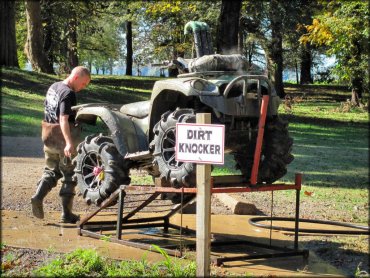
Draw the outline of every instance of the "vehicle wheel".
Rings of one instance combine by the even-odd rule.
[[[161,119],[155,126],[153,130],[155,135],[150,147],[153,151],[154,161],[158,166],[161,177],[165,177],[168,182],[175,188],[186,187],[190,187],[195,185],[195,166],[193,163],[179,162],[175,160],[176,129],[176,123],[195,123],[195,112],[191,109],[177,109],[175,112],[169,111],[163,114]]]
[[[284,176],[287,172],[287,165],[293,161],[294,157],[291,153],[292,149],[293,139],[289,136],[288,129],[288,123],[282,120],[278,116],[270,119],[266,119],[266,122],[259,168],[258,178],[257,179],[258,183],[272,183]],[[236,162],[236,168],[241,170],[242,173],[249,181],[253,165],[254,153],[256,142],[257,132],[254,132],[251,141],[243,148],[241,148],[238,152],[234,153],[234,158]]]
[[[78,154],[75,160],[76,162],[75,173],[77,180],[77,185],[87,204],[94,203],[99,206],[101,202],[108,198],[121,184],[130,184],[130,179],[128,175],[129,167],[117,150],[111,138],[106,136],[99,135],[95,137],[87,136],[83,142],[77,147]]]

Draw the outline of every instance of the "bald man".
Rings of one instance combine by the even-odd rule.
[[[72,70],[71,74],[64,80],[51,85],[47,92],[44,104],[44,119],[42,122],[42,140],[44,144],[45,166],[42,177],[38,182],[36,193],[32,196],[31,201],[33,215],[38,218],[44,219],[43,200],[53,187],[57,185],[58,180],[62,178],[62,186],[59,193],[61,200],[62,208],[61,223],[75,223],[79,220],[79,216],[72,213],[73,201],[76,183],[73,179],[74,171],[74,166],[71,162],[71,158],[76,154],[76,149],[77,145],[80,141],[80,129],[75,123],[75,112],[70,108],[77,104],[76,98],[76,94],[87,87],[91,79],[89,69],[79,66]]]

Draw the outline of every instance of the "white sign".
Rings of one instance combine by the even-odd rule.
[[[224,125],[200,124],[178,123],[176,125],[176,161],[199,163],[206,164],[224,164]]]

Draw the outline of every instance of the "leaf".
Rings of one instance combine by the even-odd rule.
[[[304,191],[304,194],[307,196],[312,197],[316,194],[314,192],[306,191]]]

